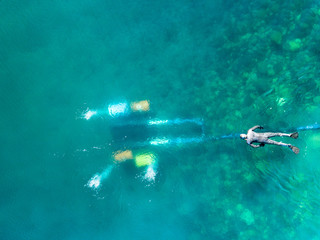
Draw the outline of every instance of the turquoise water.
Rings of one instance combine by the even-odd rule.
[[[298,156],[284,148],[275,146],[253,149],[238,138],[198,143],[136,147],[133,151],[154,152],[158,159],[155,180],[150,182],[144,179],[145,169],[135,167],[133,163],[113,164],[112,155],[116,149],[113,145],[112,121],[107,116],[86,120],[82,118],[87,109],[106,109],[107,104],[125,101],[150,100],[150,118],[167,119],[204,119],[206,136],[240,133],[257,124],[263,125],[266,131],[290,131],[298,127],[318,123],[320,110],[319,46],[320,34],[320,4],[314,0],[272,1],[259,0],[251,1],[144,1],[15,1],[0,1],[0,104],[1,108],[0,195],[0,239],[190,239],[320,239],[320,131],[301,131],[298,139],[283,139],[301,148]],[[97,191],[87,186],[88,181],[96,174],[106,170],[105,177]],[[135,142],[123,141],[123,148],[132,148]],[[190,131],[177,125],[177,132]],[[151,136],[137,135],[147,141]],[[156,133],[162,135],[160,126]]]

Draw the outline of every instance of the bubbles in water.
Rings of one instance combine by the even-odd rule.
[[[88,184],[84,185],[92,189],[97,190],[100,188],[101,184],[102,181],[108,178],[113,168],[113,166],[109,166],[100,174],[98,173],[93,176],[87,183]]]
[[[89,110],[85,113],[84,113],[83,117],[87,120],[88,120],[93,116],[97,114],[97,111],[93,111]]]
[[[158,173],[154,170],[153,166],[149,165],[151,166],[148,166],[148,167],[145,174],[144,179],[150,182],[154,182],[155,180],[156,174]]]
[[[95,175],[90,179],[86,185],[87,186],[94,189],[98,189],[101,183],[101,176],[100,176],[96,174],[97,175]]]
[[[109,105],[108,108],[109,115],[112,117],[116,117],[121,116],[128,114],[129,108],[128,109],[128,104],[124,102],[125,103],[111,104]]]
[[[141,179],[143,183],[144,182],[145,182],[147,187],[148,187],[154,184],[155,182],[157,173],[155,164],[152,164],[147,167],[144,172],[138,175],[137,178]]]
[[[88,120],[92,118],[92,116],[97,115],[98,113],[98,111],[94,110],[89,110],[91,109],[87,108],[86,109],[80,112],[79,110],[80,113],[77,113],[77,115],[76,119],[84,119]]]

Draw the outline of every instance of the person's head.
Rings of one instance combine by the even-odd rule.
[[[240,138],[244,140],[248,139],[247,138],[247,135],[245,134],[240,134]]]

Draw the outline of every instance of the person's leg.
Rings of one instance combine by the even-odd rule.
[[[291,137],[291,134],[282,133],[270,132],[267,132],[263,133],[264,136],[268,138],[277,136],[284,137],[282,136]]]
[[[270,139],[266,139],[268,140],[264,143],[269,144],[271,144],[280,146],[284,146],[289,147],[293,145],[289,144],[285,144],[287,143],[278,142]]]
[[[292,138],[296,138],[294,139],[298,138],[298,132],[293,132],[295,133],[291,133],[290,136]]]
[[[295,154],[298,154],[300,150],[298,150],[300,149],[296,147],[291,145],[292,144],[281,143],[283,142],[277,142],[270,139],[269,139],[264,143],[271,144],[281,146],[285,146],[290,148]]]
[[[277,136],[284,137],[284,136],[287,137],[296,138],[294,139],[298,138],[298,132],[290,133],[291,134],[283,133],[277,133],[271,132],[267,132],[262,134],[264,135],[264,136],[268,138]]]

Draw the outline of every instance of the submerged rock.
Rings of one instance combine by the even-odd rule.
[[[273,30],[270,35],[270,38],[273,43],[280,45],[282,41],[282,36],[283,36],[281,32],[277,30]]]
[[[301,39],[297,38],[297,39],[292,40],[288,42],[287,46],[288,50],[292,51],[296,51],[300,49],[302,47],[302,43]]]
[[[249,225],[253,224],[255,220],[253,215],[251,211],[247,209],[245,209],[241,214],[240,218],[248,225]]]
[[[320,96],[317,96],[313,98],[313,102],[316,104],[320,104]]]

